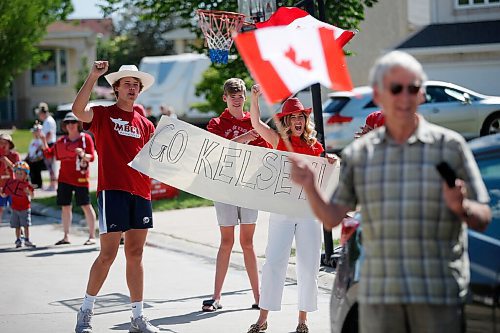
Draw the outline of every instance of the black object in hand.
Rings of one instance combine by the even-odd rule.
[[[446,182],[449,188],[450,187],[451,188],[455,186],[456,175],[455,171],[451,168],[447,162],[442,162],[438,164],[437,163],[436,168],[437,170],[441,176]]]

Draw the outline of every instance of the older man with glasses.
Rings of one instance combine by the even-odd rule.
[[[359,295],[361,332],[459,332],[463,330],[462,306],[469,279],[469,262],[467,252],[467,226],[480,231],[485,229],[491,220],[491,212],[488,205],[489,197],[475,161],[463,138],[453,131],[428,123],[416,110],[423,99],[425,74],[420,63],[409,54],[393,51],[380,58],[371,71],[371,83],[374,90],[374,100],[383,110],[385,125],[374,130],[355,141],[343,151],[341,172],[338,186],[331,198],[322,199],[316,187],[311,169],[295,157],[292,166],[292,179],[303,186],[314,212],[328,229],[338,225],[348,211],[361,207],[365,258],[361,272]],[[448,163],[457,175],[449,185],[444,181],[435,167],[443,161]]]

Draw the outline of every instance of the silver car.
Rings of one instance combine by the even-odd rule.
[[[470,139],[490,134],[500,133],[500,97],[483,95],[463,87],[450,83],[438,81],[426,81],[426,101],[419,106],[419,111],[428,121],[453,130],[463,135],[466,139]],[[355,88],[352,92],[346,91],[329,93],[329,100],[323,104],[323,114],[326,151],[339,151],[349,144],[354,138],[354,134],[364,125],[367,115],[379,109],[372,100],[372,89],[367,86]]]

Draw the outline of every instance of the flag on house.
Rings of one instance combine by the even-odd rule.
[[[288,20],[278,19],[279,25],[264,26],[252,31],[235,35],[235,43],[245,63],[255,80],[260,84],[265,98],[271,104],[280,102],[298,91],[318,82],[334,90],[352,90],[352,84],[341,47],[336,39],[339,34],[339,30],[343,30],[316,20],[312,20],[304,16],[292,20],[292,24],[284,25]],[[299,9],[289,8],[292,13],[306,13]]]

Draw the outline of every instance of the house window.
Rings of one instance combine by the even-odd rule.
[[[39,64],[36,68],[32,69],[32,86],[51,86],[62,85],[67,84],[68,80],[67,55],[67,51],[64,49],[52,49],[50,50],[43,50],[49,53],[49,56],[47,60]]]
[[[500,5],[500,0],[456,0],[457,8],[470,8],[481,7],[496,6]]]

